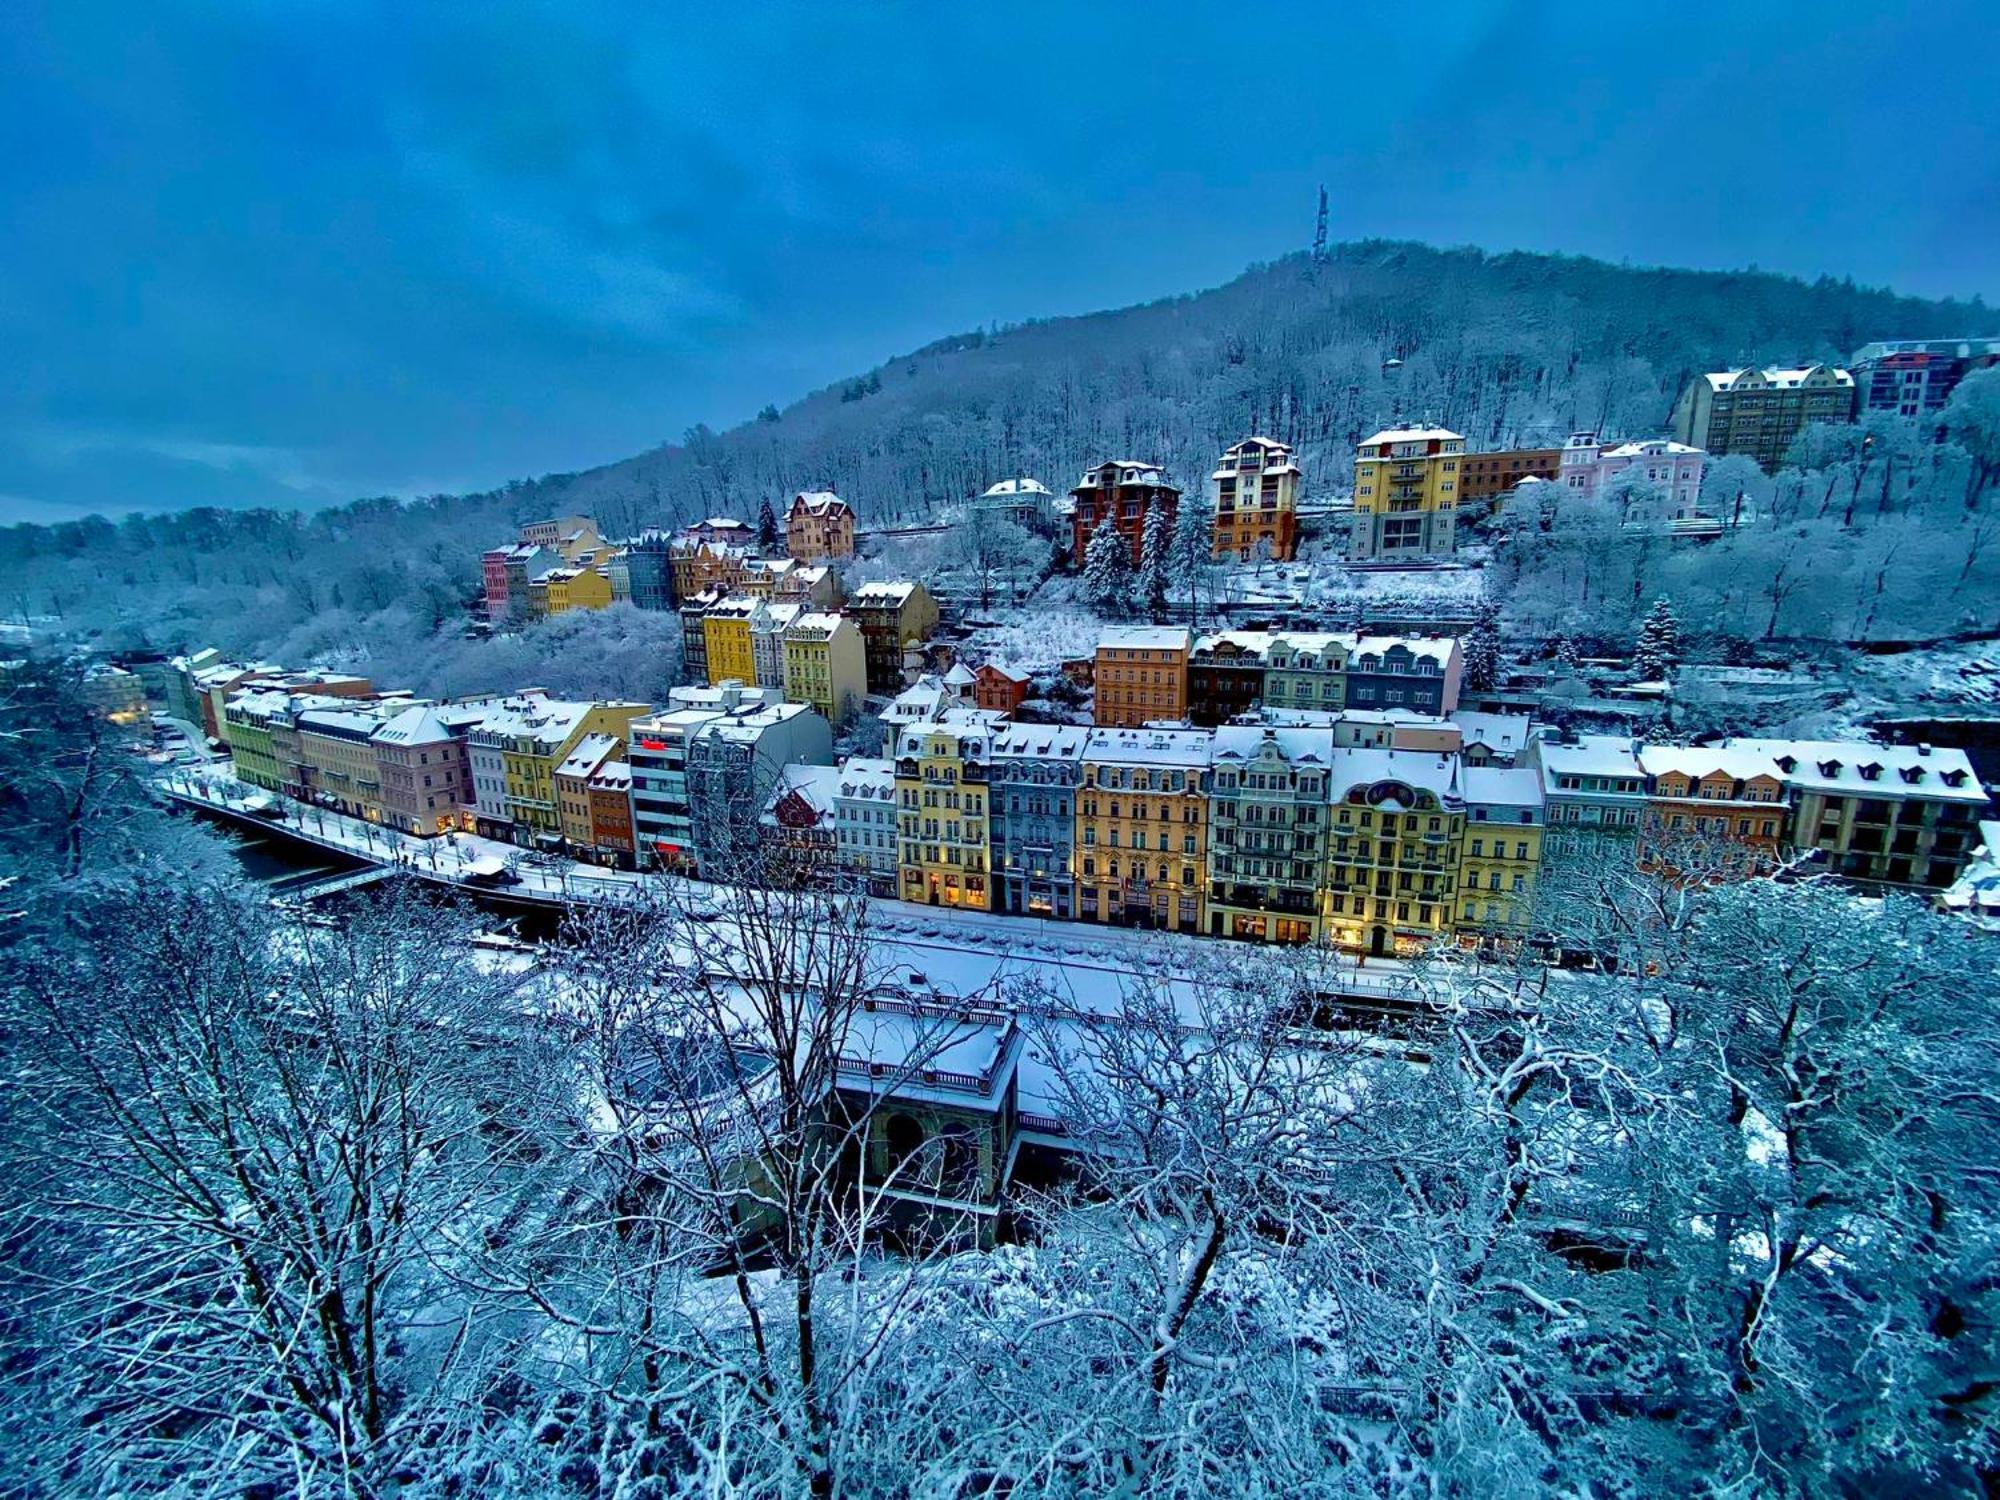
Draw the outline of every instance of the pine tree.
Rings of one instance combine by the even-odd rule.
[[[1573,674],[1579,671],[1581,666],[1581,652],[1575,637],[1570,635],[1564,635],[1558,641],[1555,654],[1558,664],[1565,670]]]
[[[1099,526],[1086,548],[1084,572],[1084,590],[1087,603],[1099,615],[1110,617],[1124,613],[1130,602],[1132,571],[1128,545],[1108,517]]]
[[[757,523],[759,544],[761,548],[768,549],[775,547],[779,536],[777,521],[774,510],[768,498],[761,503]]]
[[[1636,674],[1641,681],[1664,681],[1670,677],[1679,660],[1679,634],[1678,623],[1669,601],[1663,597],[1657,600],[1642,626],[1634,652],[1633,665]]]
[[[1162,620],[1166,612],[1170,574],[1173,570],[1172,547],[1173,540],[1164,506],[1152,505],[1148,509],[1142,536],[1142,558],[1139,577],[1139,591],[1145,610],[1154,622]]]
[[[1498,608],[1489,601],[1481,604],[1474,624],[1464,639],[1464,686],[1476,691],[1489,691],[1496,686],[1500,664],[1500,641]]]
[[[1212,519],[1205,505],[1193,496],[1183,496],[1178,507],[1171,550],[1171,569],[1185,591],[1188,603],[1188,623],[1191,628],[1199,628],[1199,616],[1212,571]]]

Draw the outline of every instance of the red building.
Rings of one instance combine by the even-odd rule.
[[[636,838],[632,813],[632,767],[622,759],[603,762],[588,783],[588,804],[592,843],[620,868],[632,868],[636,851]]]
[[[1147,519],[1156,507],[1164,510],[1168,527],[1174,525],[1181,491],[1169,483],[1160,467],[1128,460],[1106,462],[1086,471],[1070,494],[1076,503],[1072,519],[1072,557],[1078,568],[1083,565],[1088,544],[1102,522],[1109,520],[1128,544],[1135,568],[1142,561],[1143,539]]]
[[[484,552],[481,561],[486,608],[489,619],[497,621],[506,617],[509,595],[507,569],[508,559],[514,548],[505,547]]]
[[[1011,714],[1029,696],[1031,685],[1030,674],[999,664],[989,662],[979,667],[974,675],[974,701],[978,708]]]

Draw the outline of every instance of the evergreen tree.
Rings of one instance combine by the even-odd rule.
[[[1178,508],[1170,553],[1170,570],[1184,589],[1188,603],[1188,625],[1198,629],[1200,612],[1212,570],[1211,543],[1212,522],[1207,507],[1193,496],[1183,496]]]
[[[777,545],[779,534],[778,525],[774,510],[767,497],[760,505],[757,524],[758,530],[758,541],[761,548],[770,549]]]
[[[1142,558],[1138,583],[1143,607],[1155,623],[1164,618],[1167,606],[1169,578],[1173,568],[1173,540],[1164,506],[1149,506],[1142,536]]]
[[[1128,606],[1132,582],[1132,570],[1128,545],[1109,518],[1099,524],[1086,549],[1084,572],[1085,599],[1093,610],[1104,617],[1123,614]]]
[[[1489,691],[1496,686],[1500,663],[1500,638],[1497,606],[1488,601],[1481,604],[1475,623],[1464,639],[1464,683],[1466,687],[1478,691]]]
[[[1564,635],[1558,641],[1555,655],[1558,663],[1564,670],[1573,674],[1579,671],[1581,666],[1581,653],[1575,637],[1571,635]]]
[[[1642,626],[1634,652],[1633,667],[1639,679],[1647,682],[1667,680],[1679,661],[1679,638],[1678,623],[1668,600],[1663,597],[1657,600]]]

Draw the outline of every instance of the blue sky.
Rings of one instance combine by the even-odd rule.
[[[1687,265],[1836,273],[1923,294],[2000,297],[2000,35],[1990,2],[1631,5],[1530,0],[1435,0],[1429,4],[718,5],[203,3],[24,0],[0,32],[0,521],[216,503],[314,505],[370,494],[462,489],[624,457],[704,421],[719,428],[945,333],[1211,286],[1308,240],[1316,184],[1329,185],[1335,238],[1381,235]]]

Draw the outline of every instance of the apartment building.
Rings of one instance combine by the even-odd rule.
[[[710,683],[707,650],[708,637],[706,619],[708,611],[726,597],[718,590],[707,590],[689,594],[684,592],[679,609],[682,640],[682,678],[687,683]]]
[[[378,823],[383,819],[380,760],[375,741],[376,732],[408,703],[404,700],[346,704],[339,707],[312,707],[289,712],[296,734],[303,779],[316,803],[347,815]]]
[[[1135,568],[1142,561],[1144,533],[1148,517],[1156,510],[1163,511],[1170,529],[1176,517],[1180,495],[1159,466],[1131,460],[1105,462],[1086,470],[1070,494],[1073,507],[1070,519],[1072,561],[1082,568],[1088,546],[1100,525],[1107,521],[1127,544]]]
[[[1890,412],[1910,418],[1936,417],[1959,382],[1969,373],[2000,364],[2000,338],[1928,340],[1888,340],[1868,343],[1855,353],[1849,367],[1855,381],[1857,421],[1872,412]]]
[[[498,562],[500,588],[498,600],[489,586],[488,609],[490,618],[533,617],[537,608],[546,608],[546,590],[536,593],[531,586],[552,570],[564,565],[565,559],[551,547],[522,543],[504,551]]]
[[[1668,497],[1668,519],[1686,519],[1698,515],[1708,456],[1702,449],[1666,439],[1633,441],[1607,446],[1600,442],[1596,433],[1572,433],[1562,449],[1558,481],[1568,489],[1592,497],[1604,492],[1619,476],[1628,475],[1655,485]]]
[[[889,581],[864,584],[852,592],[845,611],[858,624],[864,640],[867,690],[880,694],[896,694],[905,686],[904,668],[906,653],[928,641],[939,626],[938,603],[922,583],[910,581]]]
[[[1266,708],[1305,709],[1336,712],[1345,707],[1348,651],[1354,636],[1324,632],[1279,632],[1272,636],[1264,652],[1263,703]]]
[[[1776,865],[1789,816],[1783,775],[1770,756],[1741,749],[1645,746],[1637,754],[1646,778],[1648,804],[1641,823],[1641,861],[1647,867],[1702,879],[1739,879],[1768,871]]]
[[[1029,673],[1002,663],[986,662],[974,672],[973,701],[980,708],[1000,714],[1011,714],[1027,700],[1032,686],[1032,679]]]
[[[895,896],[898,883],[898,821],[894,761],[886,758],[852,757],[841,763],[834,799],[836,851],[841,866],[862,881],[871,896]]]
[[[729,594],[744,591],[752,555],[746,546],[722,541],[690,540],[684,538],[669,545],[668,565],[674,597],[682,601],[711,590]]]
[[[1593,734],[1558,738],[1550,734],[1530,740],[1518,762],[1537,771],[1541,779],[1548,826],[1637,836],[1648,806],[1646,778],[1638,757],[1639,742],[1628,736]]]
[[[1414,952],[1452,931],[1457,913],[1457,882],[1464,844],[1465,810],[1458,758],[1411,751],[1344,750],[1332,780],[1325,914],[1329,938],[1344,948],[1376,955]]]
[[[971,510],[996,516],[1028,529],[1039,531],[1050,525],[1054,518],[1054,496],[1047,486],[1032,477],[1018,477],[996,483],[971,502]]]
[[[615,561],[614,583],[622,573],[622,591],[614,587],[614,596],[626,599],[637,608],[652,611],[664,611],[674,608],[676,599],[671,561],[671,543],[666,533],[656,529],[648,529],[625,541]]]
[[[1458,929],[1461,936],[1518,937],[1530,930],[1541,859],[1545,809],[1540,777],[1534,769],[1466,765],[1462,774],[1465,825],[1458,874]]]
[[[598,849],[594,833],[591,790],[592,779],[608,764],[623,758],[624,745],[614,736],[594,732],[579,739],[555,770],[553,777],[560,831],[570,856],[596,863],[609,863]]]
[[[652,711],[642,703],[567,701],[538,698],[488,714],[468,735],[469,750],[489,758],[497,751],[504,787],[506,828],[495,826],[492,836],[554,849],[563,839],[563,825],[555,785],[555,773],[585,735],[602,734],[623,743],[632,721]],[[475,762],[474,775],[477,811],[482,824],[488,822],[483,798],[476,798],[481,767]]]
[[[1468,767],[1489,766],[1512,767],[1521,759],[1533,737],[1535,725],[1529,716],[1456,709],[1447,716],[1460,731],[1464,762]]]
[[[1782,777],[1791,803],[1789,847],[1799,854],[1818,854],[1823,870],[1860,882],[1933,890],[1949,888],[1965,868],[1979,840],[1978,826],[1989,801],[1964,751],[1927,745],[1884,746],[1863,742],[1737,738],[1725,742],[1727,749],[1770,759]]]
[[[1085,921],[1193,932],[1202,931],[1206,876],[1207,796],[1210,733],[1202,730],[1116,727],[1092,729],[1085,738],[1077,792],[1076,839],[1078,918]]]
[[[1078,726],[996,723],[991,747],[989,821],[996,911],[1069,920],[1077,916],[1075,851],[1076,799],[1088,730]]]
[[[1225,451],[1211,478],[1213,489],[1212,555],[1218,559],[1290,561],[1296,557],[1298,541],[1297,506],[1302,475],[1289,446],[1268,438],[1248,438]]]
[[[537,691],[496,700],[490,706],[491,712],[467,727],[465,740],[473,791],[468,803],[475,830],[480,836],[512,842],[516,836],[508,795],[503,735],[483,733],[487,718],[531,716],[546,697]]]
[[[1392,560],[1449,555],[1456,551],[1456,515],[1465,445],[1463,436],[1441,428],[1387,429],[1367,438],[1356,450],[1354,507],[1348,557],[1357,561]]]
[[[505,700],[483,699],[457,703],[412,706],[386,720],[374,734],[380,781],[381,820],[384,824],[420,837],[454,831],[474,831],[475,792],[470,759],[469,732]]]
[[[1554,481],[1558,479],[1563,453],[1561,448],[1531,448],[1465,454],[1462,460],[1457,482],[1457,504],[1461,510],[1479,509],[1489,510],[1506,494],[1527,479]]]
[[[764,604],[746,593],[723,598],[709,605],[702,615],[704,644],[703,659],[707,682],[713,686],[728,681],[758,683],[752,631],[753,616]]]
[[[768,794],[760,820],[767,860],[767,877],[791,884],[828,888],[842,883],[842,875],[838,851],[836,801],[841,773],[836,767],[823,765],[791,765],[783,768]]]
[[[1188,662],[1188,719],[1197,726],[1219,726],[1258,708],[1265,698],[1266,654],[1275,639],[1267,632],[1241,631],[1203,635],[1193,640]]]
[[[1402,637],[1358,634],[1345,640],[1345,708],[1402,708],[1432,716],[1447,716],[1457,708],[1463,669],[1463,652],[1457,639],[1449,637]]]
[[[1337,753],[1331,728],[1238,725],[1215,730],[1209,740],[1207,871],[1207,931],[1252,941],[1292,944],[1316,941],[1323,932],[1322,894],[1327,874],[1330,784]]]
[[[900,893],[904,901],[982,911],[991,910],[991,853],[988,804],[993,726],[986,715],[960,709],[941,720],[900,729],[895,742],[896,791],[898,796]]]
[[[863,708],[867,692],[865,643],[858,625],[843,616],[817,612],[799,614],[782,633],[784,694],[789,700],[810,705],[836,726],[844,724]]]
[[[1748,455],[1769,472],[1782,464],[1795,437],[1808,424],[1854,420],[1855,382],[1849,370],[1823,365],[1794,368],[1744,369],[1696,375],[1677,400],[1672,419],[1673,435],[1681,443],[1718,457],[1734,454]]]
[[[571,515],[544,519],[523,524],[518,531],[519,543],[558,551],[564,558],[573,560],[580,552],[602,544],[595,521],[587,516]]]
[[[784,663],[783,633],[809,608],[804,603],[774,599],[757,601],[748,619],[753,675],[743,681],[778,690],[782,695]]]
[[[786,516],[786,536],[788,553],[797,562],[810,564],[853,557],[855,549],[855,520],[852,508],[831,491],[800,492],[793,497]]]
[[[1157,721],[1184,721],[1188,714],[1188,672],[1192,633],[1182,627],[1123,627],[1107,630],[1099,639],[1095,663],[1095,722],[1106,727],[1138,726]]]
[[[600,609],[608,607],[614,600],[609,575],[597,567],[555,567],[529,583],[531,614],[541,617],[553,617],[575,609]],[[543,591],[545,596],[537,603],[537,591]]]
[[[627,870],[635,868],[637,847],[632,812],[632,771],[628,761],[612,758],[603,762],[588,784],[590,842],[601,862],[609,866]]]

